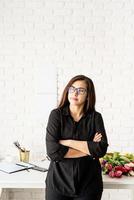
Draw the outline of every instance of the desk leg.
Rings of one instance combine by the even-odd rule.
[[[132,188],[131,193],[131,200],[134,200],[134,190]]]
[[[0,197],[1,199],[2,189],[2,188],[0,188]]]

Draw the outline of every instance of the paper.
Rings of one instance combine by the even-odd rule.
[[[0,171],[2,171],[11,174],[9,173],[14,173],[15,172],[24,170],[32,168],[29,166],[30,167],[26,166],[20,166],[15,164],[15,163],[1,162],[0,163]]]

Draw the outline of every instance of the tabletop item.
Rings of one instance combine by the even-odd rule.
[[[33,164],[28,162],[29,163],[25,162],[20,162],[15,164],[17,164],[17,165],[26,167],[30,167],[31,169],[39,171],[44,172],[48,171],[48,169],[44,167],[42,167],[38,165]]]
[[[116,177],[118,178],[122,177],[122,175],[130,176],[134,176],[134,154],[130,153],[121,154],[120,152],[114,152],[112,153],[108,153],[102,158],[100,160],[103,174],[107,174],[112,178]]]
[[[26,150],[26,148],[22,147],[18,141],[15,141],[14,144],[19,150],[19,160],[23,162],[29,162],[30,152],[30,150]]]
[[[25,162],[29,162],[30,152],[29,150],[21,151],[20,149],[19,153],[20,157],[20,161]]]
[[[16,140],[13,144],[20,150],[23,152],[25,152],[25,148],[20,146],[20,143],[17,141]]]
[[[20,166],[14,163],[4,162],[0,162],[0,171],[2,171],[10,174],[13,173],[24,170],[27,170],[32,168],[32,166]]]

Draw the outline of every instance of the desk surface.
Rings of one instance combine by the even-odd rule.
[[[22,171],[10,174],[4,173],[5,172],[0,172],[0,188],[44,188],[45,186],[45,182],[46,172],[41,172],[34,170],[29,170],[29,172],[27,171]]]
[[[29,172],[27,170],[14,173],[10,174],[5,173],[0,171],[0,188],[45,188],[45,181],[47,172],[41,172],[34,170],[30,169]],[[121,178],[111,178],[106,175],[103,176],[104,189],[134,189],[134,177],[127,177],[125,176]],[[43,165],[45,166],[43,167],[48,167],[49,163],[45,161]]]
[[[45,180],[47,172],[41,172],[36,170],[30,169],[28,170],[19,171],[17,172],[9,174],[1,171],[0,172],[0,188],[45,188]],[[48,168],[50,162],[46,161],[41,163],[36,163],[36,165],[38,165],[42,167]]]
[[[103,179],[104,189],[134,189],[134,177],[123,176],[122,178],[111,178],[107,175],[103,175]]]

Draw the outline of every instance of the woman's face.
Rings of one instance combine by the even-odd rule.
[[[75,81],[71,86],[68,91],[68,99],[70,104],[72,105],[79,106],[84,105],[85,102],[87,98],[87,86],[85,82],[86,81],[80,80],[76,81]]]

